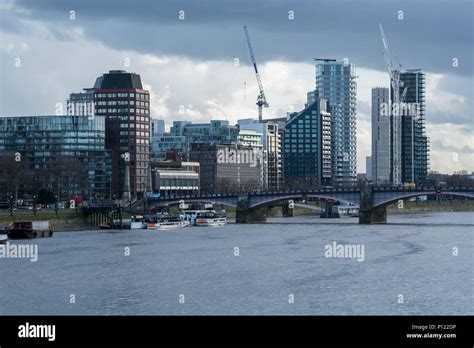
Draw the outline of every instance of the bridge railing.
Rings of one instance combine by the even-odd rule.
[[[321,189],[297,190],[290,190],[290,189],[278,191],[252,191],[247,193],[251,197],[276,196],[310,194],[326,194],[349,193],[361,193],[361,188],[323,188]],[[448,187],[444,188],[436,187],[403,187],[393,186],[381,187],[373,186],[375,187],[368,187],[374,192],[424,192],[428,191],[433,192],[433,191],[440,192],[440,191],[447,192],[474,191],[474,188],[466,187]],[[221,193],[209,194],[187,195],[182,196],[174,195],[164,196],[156,198],[148,198],[147,200],[152,202],[161,201],[200,199],[231,198],[237,197],[239,195],[238,191],[233,193]]]

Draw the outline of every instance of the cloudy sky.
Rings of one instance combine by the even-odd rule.
[[[227,1],[211,0],[188,1],[50,0],[0,0],[0,52],[1,56],[0,115],[24,115],[55,114],[57,103],[64,103],[68,94],[93,85],[96,77],[111,69],[123,69],[141,74],[144,85],[152,94],[152,117],[165,119],[168,125],[174,120],[206,121],[210,119],[227,119],[233,123],[240,118],[256,117],[257,109],[255,103],[258,91],[242,29],[243,24],[248,26],[270,108],[264,110],[264,117],[282,117],[288,112],[302,109],[308,91],[315,88],[313,57],[342,59],[347,58],[356,65],[358,77],[358,172],[365,172],[365,156],[370,155],[370,95],[372,87],[388,87],[389,81],[384,62],[378,23],[383,25],[392,50],[404,68],[422,68],[427,74],[427,131],[431,144],[431,169],[449,173],[463,169],[474,171],[473,83],[473,0],[310,0],[306,1],[252,0]],[[452,66],[455,57],[459,66]]]

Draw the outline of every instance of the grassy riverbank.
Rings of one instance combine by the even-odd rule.
[[[3,228],[13,221],[40,221],[45,220],[50,221],[50,224],[53,231],[60,230],[70,230],[85,229],[87,225],[84,220],[84,216],[81,211],[76,212],[74,211],[58,211],[57,216],[53,209],[53,211],[38,211],[35,216],[32,211],[15,211],[12,217],[9,212],[2,212],[0,215],[0,228]]]
[[[458,200],[450,201],[404,201],[402,207],[399,207],[397,203],[388,206],[388,213],[405,213],[428,212],[474,212],[474,201],[470,200],[462,201]]]

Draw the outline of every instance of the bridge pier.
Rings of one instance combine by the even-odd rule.
[[[265,208],[250,208],[249,194],[239,194],[238,199],[236,213],[236,223],[240,224],[247,223],[265,222],[266,220]]]
[[[375,223],[379,224],[383,224],[387,223],[387,210],[385,206],[373,207],[373,193],[371,188],[366,187],[361,190],[361,195],[359,213],[359,224],[371,224]]]
[[[265,208],[258,208],[238,209],[237,207],[236,214],[236,223],[242,224],[245,223],[250,223],[265,222],[266,220]]]
[[[359,212],[359,224],[383,224],[387,223],[387,210],[385,206],[381,207],[379,207],[364,209],[361,208]]]
[[[334,202],[327,200],[325,202],[325,208],[324,213],[322,213],[320,214],[320,218],[332,218],[332,207],[334,204]]]
[[[293,217],[294,215],[294,210],[289,207],[288,204],[284,204],[280,207],[282,207],[282,217]]]

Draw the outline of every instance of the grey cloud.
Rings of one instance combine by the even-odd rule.
[[[88,37],[99,40],[116,49],[131,49],[140,52],[159,54],[176,54],[201,59],[220,59],[246,55],[241,25],[248,25],[254,42],[257,59],[261,62],[281,57],[291,61],[309,61],[315,56],[326,56],[338,58],[348,57],[359,66],[380,70],[384,69],[381,41],[378,30],[378,22],[383,22],[391,47],[406,68],[422,68],[428,71],[472,75],[472,64],[461,64],[459,68],[453,71],[451,63],[453,57],[458,57],[461,62],[471,62],[473,58],[471,47],[473,38],[472,27],[472,0],[446,1],[382,1],[376,0],[340,1],[285,1],[256,0],[225,1],[209,0],[194,1],[172,0],[150,1],[104,1],[82,0],[70,1],[48,0],[43,1],[17,0],[16,7],[28,10],[21,12],[21,16],[26,16],[58,25],[69,25],[68,12],[74,8],[77,18],[73,24],[83,26]],[[178,12],[182,8],[187,16],[184,21],[178,21]],[[295,10],[295,21],[288,20],[288,10]],[[400,10],[404,10],[404,20],[399,21],[396,14]]]
[[[437,151],[451,152],[456,153],[462,153],[472,155],[474,152],[474,148],[467,145],[461,146],[462,147],[457,147],[449,145],[444,144],[442,141],[436,140],[437,141],[432,141],[432,148],[436,148]]]

